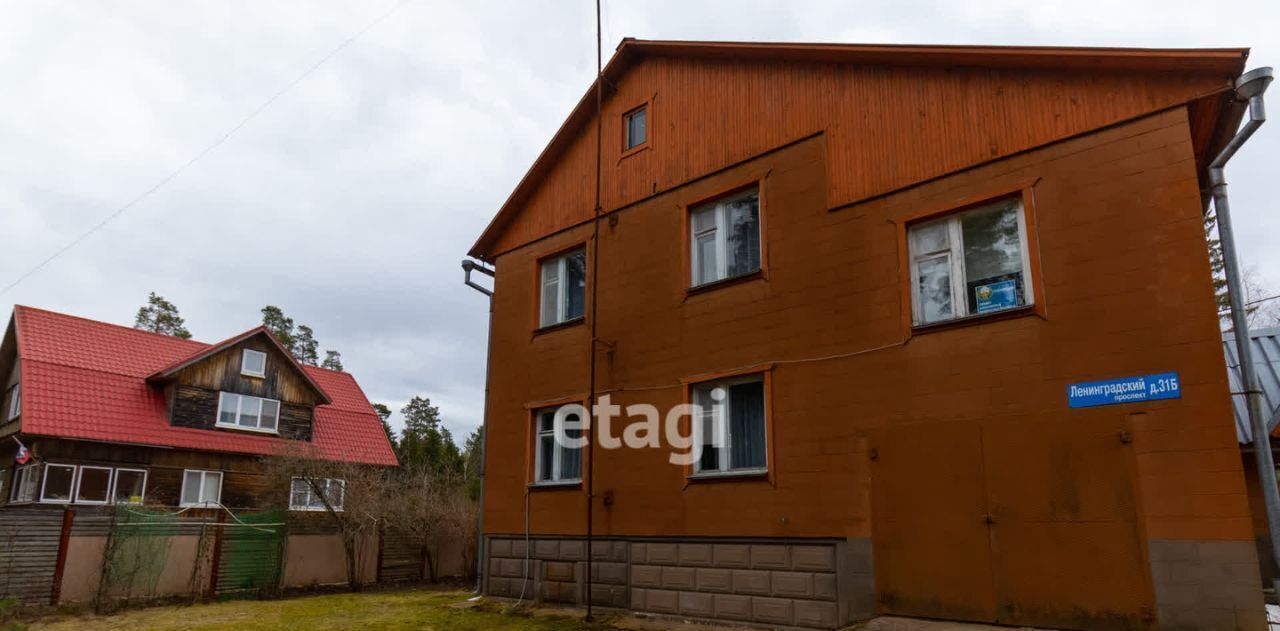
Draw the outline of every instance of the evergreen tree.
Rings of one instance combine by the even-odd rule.
[[[324,368],[337,371],[343,371],[344,369],[341,359],[341,355],[338,351],[332,350],[325,350],[325,357],[320,366]]]
[[[314,337],[312,329],[306,325],[298,325],[296,330],[293,335],[294,346],[292,350],[294,355],[301,363],[311,366],[315,366],[319,365],[318,351],[318,344]]]
[[[285,316],[280,308],[269,304],[261,309],[263,326],[276,338],[285,349],[296,356],[294,336],[295,325],[293,319]]]
[[[473,431],[466,440],[463,450],[464,474],[465,482],[468,494],[471,499],[478,499],[480,490],[480,479],[482,463],[482,447],[484,438],[484,430],[483,426]]]
[[[372,405],[379,417],[388,439],[393,449],[398,452],[399,448],[397,439],[394,432],[388,422],[388,419],[392,413],[390,409],[385,404],[379,403],[373,403]]]
[[[461,454],[448,429],[442,426],[438,408],[431,405],[428,398],[415,396],[401,411],[404,421],[397,453],[402,467],[411,470],[422,470],[441,475],[456,475],[462,473],[463,465]]]
[[[147,304],[139,308],[136,315],[134,328],[163,334],[183,339],[191,339],[191,334],[185,327],[184,319],[180,315],[175,305],[154,292],[150,292],[147,300]]]
[[[314,336],[314,332],[307,324],[295,324],[293,318],[287,317],[278,306],[268,305],[261,309],[263,324],[290,354],[302,364],[313,366],[321,365],[318,352],[318,342]],[[326,350],[325,367],[337,370],[343,370],[339,351]]]

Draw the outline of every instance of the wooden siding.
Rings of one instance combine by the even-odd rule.
[[[278,347],[265,337],[265,333],[249,338],[186,367],[176,373],[173,380],[177,384],[199,387],[210,390],[220,390],[274,399],[293,404],[314,406],[323,402],[319,394],[290,359]],[[260,378],[241,375],[241,356],[244,348],[261,351],[267,354],[265,377]]]
[[[60,464],[89,465],[144,469],[148,471],[144,500],[145,505],[176,507],[179,503],[184,469],[219,471],[223,473],[222,503],[232,509],[287,508],[288,489],[262,474],[262,460],[254,456],[178,450],[127,445],[115,445],[44,438],[23,438],[42,461]],[[8,499],[7,488],[4,500]]]
[[[183,384],[179,384],[174,387],[174,393],[171,399],[171,423],[176,426],[207,430],[235,432],[240,430],[218,428],[216,424],[220,392]],[[278,432],[281,437],[294,440],[310,441],[312,437],[313,419],[313,407],[282,402],[278,422]]]
[[[26,510],[10,510],[0,511],[0,599],[9,598],[32,604],[45,604],[49,602],[52,592],[59,550],[64,512],[61,508],[34,507]]]
[[[1176,105],[1227,87],[1231,77],[1214,73],[1067,72],[1026,69],[955,68],[722,60],[699,58],[652,57],[640,60],[624,75],[604,103],[602,208],[607,212],[754,157],[785,144],[822,132],[827,136],[825,206],[838,207],[977,164]],[[590,219],[594,206],[595,125],[592,121],[567,131],[573,140],[524,199],[512,199],[517,210],[494,241],[476,249],[489,258]],[[650,148],[622,157],[622,113],[651,100],[648,124],[651,131]]]

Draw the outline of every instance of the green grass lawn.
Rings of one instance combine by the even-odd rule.
[[[124,630],[226,630],[247,631],[272,629],[341,630],[385,630],[412,629],[554,631],[578,631],[608,629],[609,625],[593,624],[555,615],[504,614],[504,605],[492,603],[469,609],[451,608],[447,605],[465,601],[471,595],[465,592],[424,589],[400,590],[310,596],[268,601],[244,600],[188,606],[168,606],[130,610],[107,616],[86,615],[51,618],[30,623],[30,630],[69,631]]]

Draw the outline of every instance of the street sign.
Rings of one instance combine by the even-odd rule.
[[[1068,387],[1068,399],[1070,407],[1077,408],[1181,398],[1178,373],[1166,373],[1073,384]]]

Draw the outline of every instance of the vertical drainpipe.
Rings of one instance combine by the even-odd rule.
[[[486,295],[488,305],[487,344],[486,354],[484,400],[482,406],[482,427],[481,432],[479,484],[480,482],[476,570],[477,583],[476,594],[483,594],[484,580],[484,569],[486,561],[484,527],[486,455],[489,436],[488,425],[488,406],[493,338],[493,291],[472,281],[470,275],[472,271],[477,271],[495,279],[495,271],[482,266],[477,266],[472,260],[463,260],[464,284]]]
[[[1268,421],[1263,409],[1262,394],[1252,357],[1251,341],[1242,286],[1242,280],[1229,205],[1224,169],[1227,162],[1266,120],[1262,93],[1273,79],[1271,67],[1262,67],[1244,74],[1236,81],[1235,98],[1248,103],[1249,119],[1209,166],[1209,173],[1228,289],[1234,335],[1241,372],[1258,472],[1265,505],[1273,561],[1280,567],[1280,490],[1277,486],[1277,475],[1269,438]],[[1273,577],[1273,589],[1280,585],[1280,577]]]

